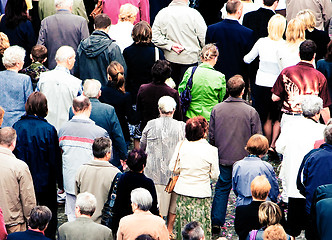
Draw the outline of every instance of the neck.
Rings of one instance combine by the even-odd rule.
[[[84,111],[80,112],[76,112],[74,115],[78,117],[80,117],[80,116],[89,118],[90,116],[90,112],[88,111]]]
[[[238,20],[237,16],[234,14],[227,14],[227,18],[230,19],[234,20]]]
[[[30,226],[28,229],[36,232],[40,232],[40,233],[44,234],[45,229],[43,230],[36,229],[32,229]]]
[[[308,64],[313,64],[313,61],[314,59],[310,61],[306,60],[301,60],[301,62],[310,63]]]
[[[65,68],[69,70],[70,70],[67,64],[65,63],[57,62],[57,66],[60,66]]]
[[[18,73],[19,70],[21,70],[16,67],[11,67],[13,68],[7,68],[7,70],[12,71]]]
[[[109,161],[109,157],[107,155],[103,158],[98,158],[94,157],[94,160],[100,161],[104,161],[108,162]]]

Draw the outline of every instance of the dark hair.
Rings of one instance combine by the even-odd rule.
[[[200,226],[198,222],[194,221],[189,223],[188,223],[184,228],[182,232],[182,239],[185,240],[199,240],[204,237],[204,232]]]
[[[138,44],[147,44],[151,43],[152,37],[152,30],[150,24],[145,21],[140,21],[134,25],[132,32],[132,37],[135,43]]]
[[[19,25],[20,22],[23,21],[30,20],[30,18],[28,14],[27,13],[27,5],[25,0],[8,0],[6,5],[5,8],[5,21],[6,19],[5,25],[9,28],[14,28]]]
[[[33,229],[35,229],[44,230],[51,219],[52,217],[52,213],[48,207],[46,206],[35,206],[31,211],[30,217],[28,221],[28,225]]]
[[[151,73],[153,82],[158,84],[163,83],[171,76],[171,67],[170,63],[166,60],[157,60],[155,64],[153,66],[151,70]]]
[[[32,47],[31,54],[34,62],[37,62],[42,63],[47,57],[47,48],[45,46],[41,45],[36,45]]]
[[[279,3],[279,0],[263,0],[263,4],[266,6],[271,7],[274,3],[274,2],[278,1]]]
[[[48,110],[47,99],[45,95],[43,93],[39,92],[34,92],[32,93],[31,93],[27,100],[27,101],[25,104],[25,110],[28,116],[29,115],[36,115],[39,117],[45,118],[47,116]]]
[[[139,235],[135,240],[155,240],[151,235],[147,234],[141,234],[143,235]]]
[[[125,82],[124,73],[124,69],[122,65],[118,62],[116,61],[112,61],[107,68],[107,74],[109,75],[111,79],[109,80],[114,87],[119,90],[124,86]],[[125,92],[124,90],[123,92]]]
[[[77,96],[79,97],[74,98],[73,103],[73,109],[75,112],[79,112],[84,111],[88,109],[90,107],[91,103],[88,97],[81,95],[82,96]]]
[[[141,149],[135,149],[130,152],[129,151],[128,157],[126,162],[130,170],[134,171],[135,172],[139,172],[143,170],[144,166],[146,166],[147,154]]]
[[[230,96],[235,97],[239,97],[241,93],[245,87],[245,83],[241,75],[236,75],[232,77],[227,81],[226,87],[228,92]]]
[[[15,141],[17,137],[15,129],[14,129],[11,127],[5,127],[0,129],[0,145],[4,145],[8,147]]]
[[[93,154],[95,158],[103,158],[105,157],[107,153],[111,152],[111,141],[109,138],[101,137],[100,137],[95,139],[92,146]]]
[[[239,8],[241,4],[241,0],[228,0],[226,4],[226,9],[227,13],[232,14],[236,13]]]
[[[194,117],[187,120],[185,128],[186,137],[188,141],[196,141],[201,139],[205,137],[208,130],[208,124],[207,120],[203,117],[201,116],[196,116],[198,117]]]
[[[104,29],[111,25],[111,20],[110,18],[107,14],[103,13],[98,15],[97,15],[94,20],[95,28],[96,29]]]
[[[314,55],[316,52],[317,47],[314,41],[310,40],[306,40],[300,44],[300,58],[301,60],[310,61],[313,59]]]
[[[328,43],[327,47],[327,51],[325,56],[325,60],[329,62],[332,62],[332,40]]]

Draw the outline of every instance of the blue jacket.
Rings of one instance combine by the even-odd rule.
[[[29,229],[23,232],[15,232],[11,234],[8,235],[7,240],[50,240],[49,238],[45,237],[43,233],[34,231]]]

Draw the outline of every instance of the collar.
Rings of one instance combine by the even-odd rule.
[[[199,67],[207,68],[210,69],[214,69],[210,64],[203,62],[200,64],[199,63]]]
[[[315,123],[319,123],[319,122],[312,118],[308,118],[310,117],[306,118],[306,119],[314,121]]]
[[[301,61],[296,65],[301,66],[306,66],[307,67],[314,68],[314,67],[311,63],[303,62],[305,61]]]
[[[187,6],[188,8],[188,4],[183,1],[179,0],[174,0],[168,5],[171,6]]]
[[[1,153],[11,156],[15,157],[15,156],[10,149],[3,147],[0,146],[0,153]]]
[[[58,14],[72,14],[69,10],[65,9],[60,9],[55,12]]]
[[[231,97],[229,97],[225,100],[223,101],[226,102],[243,102],[247,104],[249,103],[245,100],[241,98],[236,98],[229,96]]]
[[[97,99],[99,98],[89,98],[90,102],[101,102]]]
[[[265,9],[271,11],[275,13],[275,11],[268,7],[263,5],[264,6],[259,7],[262,9]]]
[[[75,117],[74,115],[72,119],[73,119],[85,120],[92,121],[90,118],[83,115],[75,115]]]
[[[93,160],[88,163],[87,163],[83,165],[98,166],[109,167],[113,167],[115,168],[112,164],[107,161],[97,160],[93,159],[95,160]]]
[[[19,118],[23,120],[24,119],[30,119],[41,120],[46,122],[48,121],[44,118],[38,116],[30,115],[24,115]]]
[[[81,217],[77,217],[75,221],[84,222],[92,222],[92,219],[89,217],[85,217],[79,216]]]
[[[64,71],[65,72],[69,74],[70,74],[69,68],[68,70],[66,67],[60,66],[56,66],[54,70]]]
[[[229,20],[234,21],[238,23],[239,23],[239,20],[234,18],[227,15],[224,20]]]

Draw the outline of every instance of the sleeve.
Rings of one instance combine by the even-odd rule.
[[[201,48],[204,47],[205,43],[206,32],[207,30],[207,26],[203,18],[199,12],[197,10],[197,15],[195,19],[195,25],[194,23],[195,28],[195,32],[200,44]]]
[[[124,68],[124,72],[125,78],[127,75],[127,66],[124,58],[121,52],[120,47],[116,44],[112,43],[114,44],[111,44],[112,48],[109,54],[110,54],[109,58],[110,62],[112,61],[116,61],[120,63],[123,67]]]
[[[141,85],[138,91],[137,95],[136,106],[136,110],[138,115],[138,119],[141,120],[142,120],[142,113],[143,109],[142,104],[143,106],[141,94],[142,90],[142,85]]]
[[[332,15],[332,4],[330,0],[324,0],[323,3],[323,5],[321,9],[322,9],[322,15],[323,23],[329,22],[328,21],[328,19],[329,21]]]
[[[183,78],[179,85],[178,90],[179,94],[181,94],[185,89],[189,78],[190,78],[192,71],[193,67],[189,67],[191,68],[188,68],[184,74]]]
[[[276,151],[281,154],[284,154],[285,153],[285,149],[287,145],[287,138],[288,140],[287,133],[288,133],[287,129],[287,125],[283,127],[283,132],[282,130],[276,142]]]
[[[219,98],[220,102],[223,101],[224,97],[226,94],[226,83],[225,76],[224,74],[221,78],[221,91],[219,93]]]
[[[144,129],[142,133],[142,136],[140,140],[140,148],[144,151],[146,151],[147,141],[147,136],[150,126],[150,122],[148,122]]]
[[[181,121],[183,120],[182,110],[181,108],[181,104],[180,97],[177,91],[175,89],[175,95],[174,93],[173,97],[176,102],[176,109],[174,115],[174,119]]]
[[[35,194],[32,177],[28,167],[24,162],[24,169],[21,170],[20,174],[18,179],[19,183],[20,198],[25,219],[29,219],[31,211],[36,205],[36,201]]]
[[[58,185],[58,188],[62,190],[64,189],[63,182],[62,162],[62,157],[61,150],[59,146],[59,141],[56,129],[53,126],[52,130],[51,139],[52,137],[51,142],[49,145],[50,149],[51,148],[49,157],[54,159],[53,164],[54,169],[56,172],[56,177]]]
[[[30,54],[31,52],[32,47],[36,45],[36,37],[32,23],[30,21],[26,21],[26,23],[25,36],[26,40],[25,38],[26,43],[25,44],[27,47],[26,51],[28,52],[25,54]]]
[[[251,131],[252,135],[257,134],[262,134],[262,127],[260,118],[258,112],[254,109],[252,109],[253,113],[252,112],[251,123]]]
[[[72,105],[69,109],[69,120],[71,120],[73,118],[74,114],[72,109]]]
[[[162,222],[160,226],[160,230],[159,237],[160,235],[160,240],[169,240],[169,233],[167,229],[166,225],[163,221],[163,224]]]
[[[304,197],[306,196],[305,189],[305,179],[307,179],[306,175],[308,171],[307,170],[307,162],[310,158],[311,154],[316,151],[318,150],[316,149],[313,150],[309,152],[309,153],[305,155],[298,172],[297,181],[297,188]]]
[[[30,79],[30,77],[26,78],[24,80],[24,99],[25,97],[24,101],[26,102],[28,98],[33,91],[32,83]]]
[[[274,85],[271,90],[273,94],[277,95],[278,97],[282,98],[283,95],[285,91],[283,81],[283,76],[285,75],[285,71],[283,70],[279,75]]]
[[[261,39],[259,39],[254,45],[250,52],[246,55],[245,55],[243,59],[245,63],[249,64],[250,63],[254,60],[256,59],[256,58],[259,54],[259,46]]]
[[[120,154],[120,159],[124,160],[127,159],[127,146],[125,142],[123,134],[122,129],[117,116],[114,109],[113,110],[111,114],[110,112],[110,122],[112,125],[110,129],[111,129],[110,138],[111,136],[113,147],[117,149]]]
[[[278,199],[277,200],[279,193],[279,187],[275,172],[274,171],[272,165],[271,165],[267,163],[263,162],[267,167],[269,171],[269,181],[271,185],[271,189],[269,194],[270,200],[276,203]]]
[[[211,112],[210,118],[209,129],[209,133],[208,135],[209,139],[209,143],[214,146],[215,146],[215,138],[214,134],[215,130],[215,108],[213,108]]]
[[[233,166],[232,175],[232,185],[233,191],[236,196],[238,196],[237,186],[238,182],[238,178],[239,174],[238,175],[239,166],[239,162],[238,162]]]
[[[150,210],[152,214],[159,216],[160,216],[160,214],[158,206],[158,202],[157,195],[154,183],[150,178],[149,180],[151,181],[151,185],[150,190],[149,190],[152,196],[153,202],[152,201],[152,206]]]
[[[179,168],[179,165],[177,165],[175,169],[174,169],[177,159],[181,144],[182,144],[182,141],[178,142],[178,143],[174,151],[173,155],[169,164],[169,170],[172,171],[174,170],[174,172],[178,172]]]
[[[211,35],[211,29],[212,28],[208,27],[207,28],[205,39],[205,44],[207,44],[212,42]]]
[[[166,33],[162,28],[162,22],[163,22],[165,17],[162,10],[157,14],[157,15],[153,24],[152,29],[152,42],[158,47],[165,50],[171,51],[171,49],[174,44],[174,42],[167,38],[166,37]]]
[[[331,105],[331,100],[330,95],[328,89],[327,81],[324,75],[323,74],[321,75],[322,79],[322,83],[319,94],[318,96],[322,98],[323,100],[323,108],[328,107]]]
[[[87,15],[85,6],[83,0],[75,1],[77,0],[73,1],[73,9],[72,13],[79,16],[83,17],[88,22],[89,22],[88,17]]]
[[[80,35],[81,33],[80,40],[81,40],[85,39],[89,37],[89,33],[87,21],[86,20],[82,20],[81,24]]]
[[[46,47],[47,48],[48,48],[47,43],[46,45],[47,39],[46,40],[47,33],[46,35],[46,30],[45,26],[46,24],[45,20],[42,20],[40,29],[38,38],[37,43],[38,45],[42,45]]]
[[[7,231],[5,225],[3,214],[2,210],[1,209],[0,207],[0,239],[2,240],[6,239],[7,235]]]
[[[75,177],[75,194],[76,196],[81,192],[80,189],[81,182],[80,175],[83,165],[81,166],[80,166]]]
[[[140,17],[139,21],[142,21],[143,20],[149,23],[150,25],[150,12],[149,1],[147,0],[141,0],[139,4]]]
[[[219,164],[218,149],[216,148],[214,149],[213,150],[213,155],[211,159],[212,161],[211,168],[211,172],[210,176],[212,180],[214,180],[218,179],[220,173],[219,170]]]

